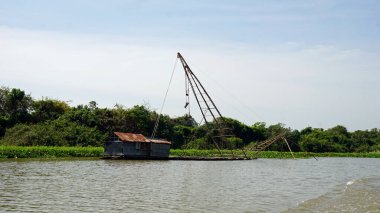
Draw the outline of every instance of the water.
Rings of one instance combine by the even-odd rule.
[[[213,162],[191,161],[111,161],[93,159],[89,160],[0,160],[0,212],[8,211],[17,212],[283,212],[380,212],[380,159],[344,158],[320,158],[317,162],[315,159],[283,160],[262,159],[249,161],[233,161]]]

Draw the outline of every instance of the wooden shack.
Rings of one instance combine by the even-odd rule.
[[[114,132],[115,137],[112,140],[105,142],[104,149],[105,147],[104,157],[119,157],[129,159],[168,159],[169,155],[171,142],[165,140],[157,139],[153,139],[147,138],[141,134]]]

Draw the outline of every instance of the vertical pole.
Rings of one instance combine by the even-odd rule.
[[[293,158],[294,160],[295,158],[289,144],[286,139],[287,138],[283,137],[282,138],[286,143],[288,147],[288,148],[290,151]]]

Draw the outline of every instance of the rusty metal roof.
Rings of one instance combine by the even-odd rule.
[[[118,132],[114,132],[114,134],[118,136],[121,141],[132,142],[150,142],[149,140],[145,138],[142,134],[126,133]]]
[[[152,143],[163,144],[171,144],[171,142],[167,141],[168,140],[158,139],[149,139]]]
[[[171,144],[171,142],[167,141],[168,140],[158,139],[149,139],[144,136],[145,135],[140,134],[128,133],[118,132],[114,132],[114,133],[121,141],[130,142],[141,142],[162,144]]]

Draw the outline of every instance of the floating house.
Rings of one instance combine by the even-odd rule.
[[[118,157],[130,159],[169,159],[169,154],[171,142],[165,140],[159,139],[153,139],[147,138],[141,134],[114,132],[115,137],[110,141],[105,142],[105,147],[104,157]]]

